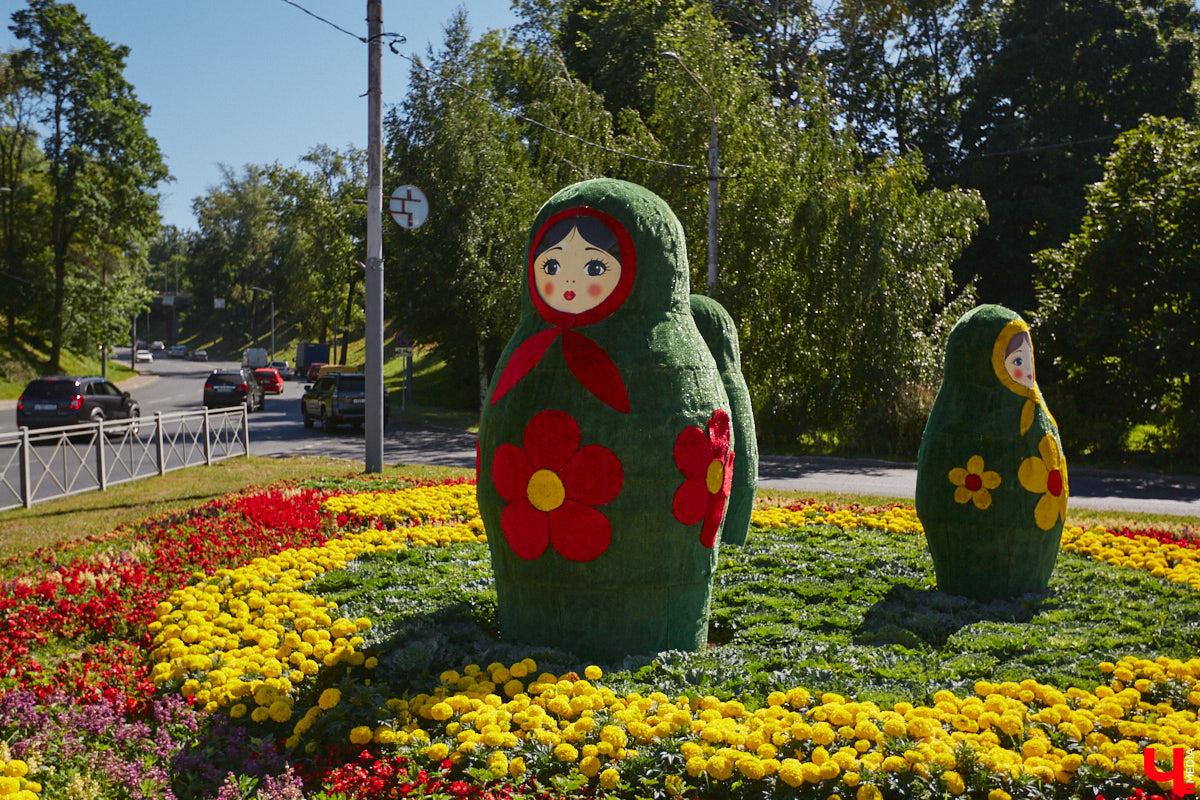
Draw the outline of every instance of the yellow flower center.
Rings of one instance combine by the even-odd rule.
[[[552,511],[560,507],[565,499],[565,489],[557,474],[553,470],[542,469],[537,471],[531,476],[527,485],[527,497],[530,502],[537,510],[545,512]]]
[[[717,494],[723,486],[724,480],[724,464],[719,460],[713,460],[708,467],[706,478],[706,485],[710,494]]]

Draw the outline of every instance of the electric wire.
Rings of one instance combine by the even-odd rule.
[[[496,101],[450,78],[436,73],[416,59],[397,50],[397,44],[405,42],[404,36],[385,33],[380,38],[389,37],[388,47],[393,54],[408,61],[432,79],[451,86],[486,103],[499,113],[515,118],[551,133],[570,139],[584,145],[618,156],[656,165],[680,169],[692,172],[703,172],[706,168],[655,159],[622,151],[555,128],[502,105]],[[359,36],[312,12],[293,0],[281,0],[285,3],[298,9],[335,29],[364,43],[368,42],[368,38]]]

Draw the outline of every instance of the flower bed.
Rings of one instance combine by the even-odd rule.
[[[1200,631],[1179,621],[1200,618],[1196,542],[1160,532],[1067,529],[1051,594],[986,605],[935,593],[916,515],[906,507],[831,507],[810,503],[756,511],[748,544],[721,552],[708,653],[673,653],[607,665],[588,665],[559,650],[531,651],[497,640],[486,545],[470,484],[406,485],[349,480],[312,487],[276,487],[230,497],[184,514],[155,519],[105,538],[104,552],[59,563],[55,552],[10,565],[0,598],[0,644],[11,647],[0,689],[0,792],[30,797],[382,797],[437,794],[460,797],[941,797],[1015,798],[1124,797],[1167,789],[1146,779],[1141,753],[1156,746],[1159,769],[1169,769],[1172,746],[1200,750]]]

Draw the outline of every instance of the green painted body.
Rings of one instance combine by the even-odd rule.
[[[730,403],[732,423],[736,445],[733,482],[723,525],[721,540],[723,544],[742,545],[746,541],[757,488],[758,450],[753,409],[748,389],[741,371],[739,346],[736,328],[731,317],[721,304],[705,295],[693,295],[689,298],[693,316],[699,330],[716,362]]]
[[[1023,487],[1018,476],[1023,461],[1039,455],[1039,443],[1048,434],[1061,447],[1057,426],[1040,401],[1036,404],[1029,429],[1021,433],[1022,413],[1028,400],[1001,383],[993,365],[993,348],[1002,331],[1020,316],[1002,307],[985,304],[967,313],[957,322],[948,339],[943,381],[924,431],[918,457],[916,505],[935,568],[939,590],[984,601],[999,600],[1046,589],[1056,562],[1062,529],[1061,519],[1046,531],[1035,522],[1035,510],[1041,496]],[[990,491],[991,503],[987,509],[979,509],[974,502],[956,502],[950,471],[965,467],[974,455],[983,459],[985,469],[997,473],[1001,484]]]
[[[533,368],[493,405],[492,398],[505,367],[521,343],[553,327],[537,312],[529,290],[523,293],[522,316],[498,363],[479,423],[478,501],[487,534],[496,583],[500,633],[503,640],[561,648],[582,658],[610,663],[630,654],[647,654],[667,649],[700,650],[706,645],[712,579],[719,549],[700,544],[700,524],[685,526],[673,517],[672,498],[684,479],[674,461],[674,441],[686,426],[704,427],[716,409],[730,409],[720,373],[692,318],[685,238],[676,216],[660,198],[642,187],[622,181],[599,179],[569,186],[546,202],[531,226],[527,251],[544,222],[558,212],[581,205],[600,210],[626,227],[636,251],[636,278],[629,296],[608,318],[573,329],[601,347],[619,371],[629,395],[628,414],[602,403],[566,366],[560,337]],[[566,412],[580,425],[582,446],[599,445],[611,450],[622,462],[623,484],[615,500],[597,507],[612,523],[612,538],[607,550],[591,561],[570,561],[551,548],[530,561],[516,555],[505,539],[500,520],[506,503],[495,487],[492,466],[497,448],[506,443],[521,447],[524,429],[534,416],[548,408]]]

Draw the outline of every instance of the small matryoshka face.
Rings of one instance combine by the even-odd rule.
[[[1015,336],[1010,343],[1004,361],[1007,372],[1014,381],[1028,388],[1033,386],[1036,381],[1032,348],[1029,336],[1023,332]]]
[[[573,227],[565,237],[539,254],[534,260],[535,282],[537,293],[547,305],[558,311],[577,314],[593,309],[609,297],[620,283],[621,263],[614,255],[586,240],[577,227]]]

